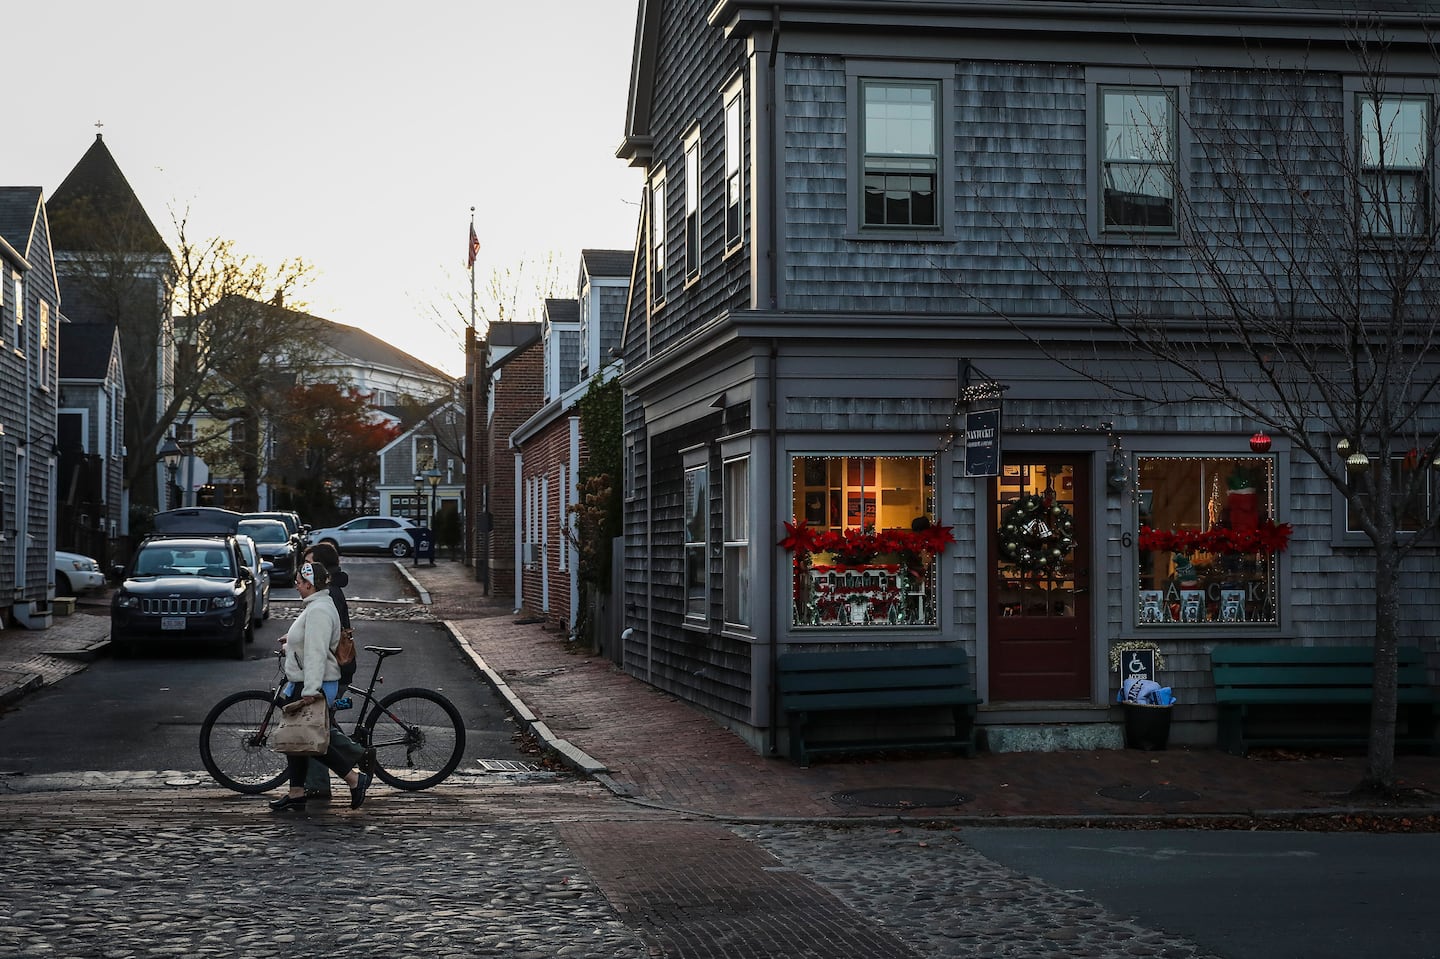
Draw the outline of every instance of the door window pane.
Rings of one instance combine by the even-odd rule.
[[[704,466],[685,470],[685,615],[689,618],[705,618],[708,586],[707,551],[708,541],[708,487],[706,470]]]
[[[996,537],[999,578],[997,588],[998,614],[1005,617],[1072,618],[1076,615],[1076,587],[1075,572],[1076,540],[1073,466],[1049,466],[1038,464],[1005,464],[997,481]]]

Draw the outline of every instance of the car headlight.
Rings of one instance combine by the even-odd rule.
[[[116,596],[116,607],[131,609],[140,607],[140,601],[138,597],[129,594],[121,593]]]
[[[233,595],[225,595],[212,598],[212,607],[218,609],[227,609],[235,606],[237,602],[237,598]]]

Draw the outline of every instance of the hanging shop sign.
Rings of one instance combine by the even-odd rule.
[[[1000,410],[996,408],[966,412],[965,420],[965,475],[971,477],[994,476],[999,474],[1000,451]]]

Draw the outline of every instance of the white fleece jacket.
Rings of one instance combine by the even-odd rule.
[[[333,601],[327,591],[319,591],[304,599],[302,610],[286,634],[285,657],[285,675],[289,681],[301,683],[301,695],[320,695],[322,682],[340,679],[340,669],[334,654],[340,635],[339,616]]]

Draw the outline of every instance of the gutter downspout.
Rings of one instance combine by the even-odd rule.
[[[771,7],[772,26],[768,65],[767,101],[768,151],[771,158],[770,174],[767,178],[768,234],[769,307],[773,310],[778,309],[778,189],[779,165],[775,159],[781,155],[776,141],[778,128],[776,91],[778,51],[780,39],[780,8],[778,2]],[[768,375],[768,437],[771,465],[768,514],[773,522],[778,516],[778,431],[777,372],[778,340],[771,337]],[[778,637],[780,633],[779,595],[772,589],[770,608],[768,691],[769,707],[769,751],[771,755],[778,755],[778,687],[776,679],[778,664]]]
[[[777,416],[778,412],[777,392],[778,386],[778,339],[771,338],[769,368],[767,375],[769,395],[767,401],[769,419],[768,437],[772,473],[769,488],[770,504],[768,514],[773,520],[778,518],[779,498],[778,492],[779,474],[776,467],[779,461],[777,446],[778,440]],[[769,705],[769,751],[771,755],[778,755],[778,685],[776,679],[778,664],[778,637],[780,633],[780,609],[781,603],[777,602],[777,593],[772,589],[770,608],[769,681],[768,685]],[[771,546],[772,553],[777,547]]]

